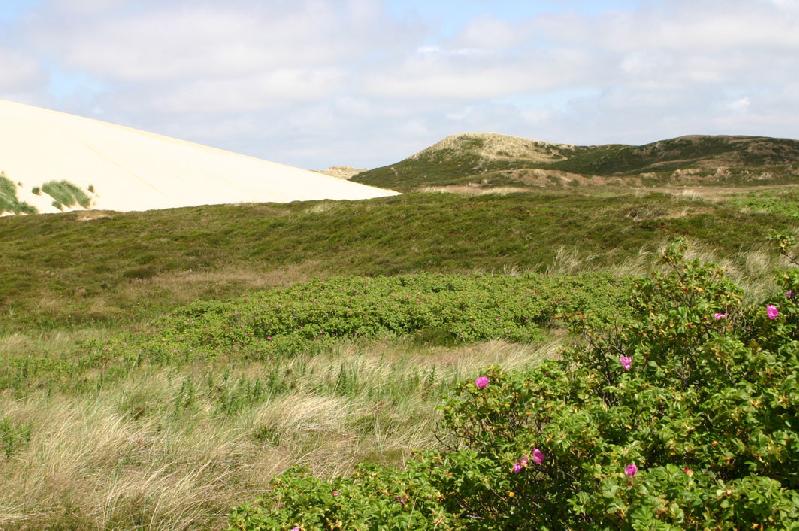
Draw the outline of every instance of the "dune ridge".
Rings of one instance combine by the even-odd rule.
[[[274,202],[282,203],[300,200],[357,200],[396,195],[393,191],[346,181],[318,173],[128,127],[0,99],[0,170],[16,185],[19,200],[33,206],[40,213],[82,209],[80,205],[64,206],[60,209],[53,205],[54,199],[40,190],[44,183],[66,181],[85,191],[91,201],[90,208],[120,211],[137,211],[213,204]]]

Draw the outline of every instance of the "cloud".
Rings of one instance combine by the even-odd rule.
[[[584,10],[579,2],[551,2],[548,13],[512,18],[486,2],[481,14],[441,28],[421,4],[417,14],[388,9],[388,0],[42,0],[40,7],[19,21],[0,49],[0,93],[11,96],[295,164],[316,167],[334,163],[371,166],[394,161],[446,135],[467,130],[490,130],[571,143],[640,142],[686,133],[747,133],[799,137],[799,0],[701,0],[641,1],[609,10]]]
[[[0,90],[7,91],[13,91],[28,88],[34,85],[42,80],[42,73],[37,62],[33,59],[17,51],[0,48],[0,84]]]
[[[729,109],[735,112],[744,112],[748,110],[751,106],[751,101],[749,97],[743,97],[733,101],[728,104]]]

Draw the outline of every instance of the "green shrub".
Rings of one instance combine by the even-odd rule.
[[[23,423],[19,423],[13,422],[9,417],[2,417],[0,420],[0,449],[7,460],[10,458],[24,447],[30,442],[31,432],[30,425]]]
[[[72,207],[78,205],[84,208],[89,208],[91,202],[89,198],[83,190],[68,181],[63,180],[61,181],[49,181],[41,186],[41,190],[45,193],[51,196],[54,200],[52,205],[60,210],[66,207]]]
[[[569,277],[554,277],[542,275],[506,276],[468,276],[419,274],[393,277],[352,277],[310,282],[286,289],[269,291],[231,302],[198,302],[179,310],[163,323],[163,332],[149,344],[150,350],[166,357],[177,356],[188,350],[198,352],[223,348],[245,348],[260,354],[290,355],[322,348],[331,341],[343,338],[374,338],[412,335],[425,342],[452,344],[497,339],[524,342],[540,337],[540,329],[561,317],[583,312],[607,316],[618,311],[629,285],[628,281],[598,274]]]
[[[732,204],[738,207],[749,209],[755,212],[760,212],[795,218],[799,218],[799,194],[792,191],[785,193],[761,193],[735,197],[727,200]]]
[[[413,507],[413,526],[479,529],[698,529],[789,528],[799,521],[799,370],[799,273],[786,273],[784,292],[754,307],[743,304],[740,290],[715,267],[684,259],[676,245],[664,255],[670,271],[639,282],[629,303],[632,319],[611,325],[591,319],[578,319],[572,324],[583,340],[563,352],[562,358],[525,371],[505,371],[494,367],[484,372],[488,384],[463,383],[443,405],[442,437],[449,449],[417,458],[406,470],[370,469],[368,482],[362,475],[325,482],[292,471],[276,481],[271,492],[258,502],[234,510],[230,526],[243,529],[313,529],[402,527],[399,516],[406,507]],[[384,511],[385,520],[369,519],[373,511]],[[401,504],[396,494],[406,484],[414,487],[404,492]]]
[[[0,214],[4,213],[21,214],[32,214],[36,213],[36,209],[27,203],[20,202],[17,196],[17,185],[7,177],[4,173],[0,172]]]
[[[360,467],[352,477],[331,482],[320,481],[301,469],[294,469],[273,481],[274,489],[256,505],[245,505],[233,511],[230,518],[231,527],[238,529],[289,529],[296,526],[302,529],[425,529],[434,527],[445,529],[457,526],[457,520],[445,510],[441,502],[444,495],[429,482],[425,468],[417,468],[412,464],[406,471],[366,466]]]

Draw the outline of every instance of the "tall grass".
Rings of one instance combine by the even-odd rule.
[[[19,201],[17,195],[16,184],[7,177],[4,173],[0,172],[0,214],[6,213],[15,214],[32,214],[36,213],[36,209],[27,203]]]
[[[511,367],[532,364],[552,355],[557,343],[524,346],[495,342],[455,348],[425,347],[411,342],[342,344],[326,354],[268,363],[242,363],[231,366],[208,363],[173,369],[140,368],[112,385],[100,386],[92,393],[34,392],[20,398],[0,394],[0,408],[11,423],[26,423],[30,429],[29,439],[18,445],[8,457],[0,455],[0,527],[188,529],[223,526],[229,508],[264,491],[272,477],[295,464],[305,465],[324,478],[347,473],[356,463],[366,461],[400,464],[416,449],[437,447],[433,432],[439,417],[434,406],[453,381],[473,376],[478,367],[496,363]],[[253,392],[255,382],[262,382],[260,392]]]
[[[72,207],[78,205],[84,208],[89,208],[91,201],[84,191],[68,181],[63,180],[61,181],[51,181],[44,183],[41,187],[41,191],[51,196],[54,199],[52,205],[60,210],[66,207]]]

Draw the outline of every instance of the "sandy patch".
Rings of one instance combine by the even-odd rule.
[[[396,192],[376,188],[318,173],[101,121],[0,100],[0,142],[3,152],[0,168],[14,183],[21,182],[17,190],[19,199],[33,206],[43,213],[60,211],[52,204],[54,199],[40,188],[49,181],[69,181],[92,199],[90,208],[119,211],[137,211],[217,204],[288,202],[303,200],[357,200],[396,195]]]

